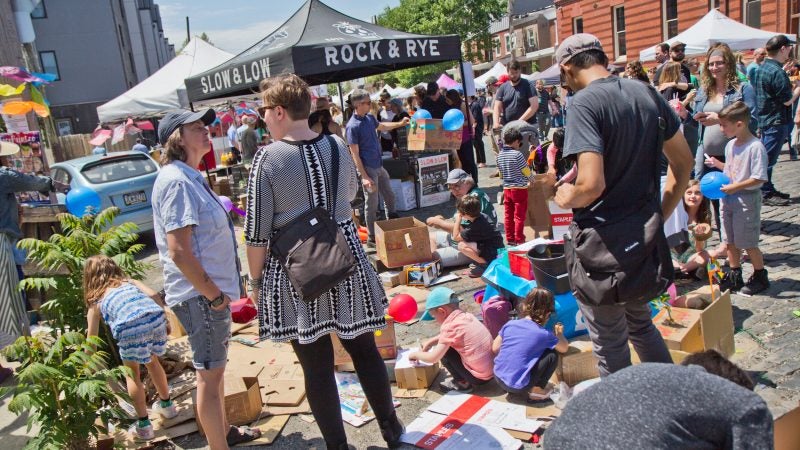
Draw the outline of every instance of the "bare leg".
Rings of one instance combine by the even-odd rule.
[[[458,250],[466,256],[474,261],[479,264],[486,264],[486,260],[479,256],[477,249],[467,243],[463,242],[459,242],[458,246]]]
[[[749,256],[754,269],[755,270],[760,270],[764,269],[764,264],[763,255],[759,248],[751,248],[746,250]]]
[[[197,370],[197,412],[211,450],[225,450],[229,449],[226,438],[228,427],[223,404],[224,395],[223,378],[224,366],[208,370]]]
[[[741,252],[737,247],[730,243],[727,243],[727,252],[729,263],[729,267],[737,269],[741,267]],[[763,260],[762,262],[762,268],[763,266]]]
[[[160,400],[168,400],[170,397],[170,393],[166,375],[162,365],[161,365],[157,355],[153,354],[149,363],[145,364],[158,393]]]
[[[123,361],[123,364],[132,370],[132,377],[126,377],[126,381],[127,389],[133,403],[138,418],[148,417],[145,395],[146,397],[145,389],[140,379],[140,370],[138,362],[130,361]]]

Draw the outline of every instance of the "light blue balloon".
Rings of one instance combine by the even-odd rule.
[[[710,172],[703,176],[700,182],[700,189],[702,194],[707,198],[714,200],[720,199],[726,197],[726,194],[720,190],[721,187],[730,183],[730,178],[723,173],[714,171],[716,172]]]
[[[72,189],[66,194],[65,203],[68,211],[72,214],[78,217],[82,217],[87,214],[96,214],[100,212],[101,204],[100,196],[94,191],[88,188],[82,187],[77,187],[79,188]]]
[[[430,112],[424,109],[421,108],[417,110],[413,116],[414,119],[432,119],[432,116]]]
[[[458,109],[450,109],[444,114],[443,119],[443,128],[448,131],[457,131],[461,129],[464,123],[465,118],[463,113]]]

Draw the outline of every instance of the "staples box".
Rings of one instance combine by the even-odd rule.
[[[452,131],[443,130],[443,121],[439,119],[417,119],[413,121],[408,129],[408,150],[414,151],[433,150],[456,150],[460,148],[462,136],[462,130]]]
[[[389,269],[406,265],[431,261],[432,257],[428,228],[424,223],[413,217],[403,217],[401,218],[375,222],[375,239],[378,258]]]
[[[669,323],[667,310],[663,309],[653,320],[669,349],[692,353],[709,349],[716,349],[728,358],[735,353],[734,328],[730,295],[728,291],[720,295],[718,287],[714,286],[715,300],[703,310],[671,307],[674,323]],[[711,295],[710,286],[705,286],[687,294],[687,297],[699,296],[709,300]]]
[[[553,240],[563,240],[563,236],[568,232],[569,226],[572,222],[573,218],[573,213],[571,209],[564,209],[560,207],[553,201],[549,201],[548,205],[550,216],[550,225],[552,229]]]

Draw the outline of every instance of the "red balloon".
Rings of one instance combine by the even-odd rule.
[[[418,306],[415,299],[411,296],[407,294],[398,294],[390,300],[387,314],[395,320],[399,322],[406,322],[412,320],[416,315],[418,311]]]

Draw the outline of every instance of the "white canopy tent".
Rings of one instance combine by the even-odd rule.
[[[501,63],[502,62],[497,62],[494,66],[485,73],[479,76],[474,79],[475,85],[478,88],[486,88],[486,80],[491,77],[499,78],[500,75],[507,74],[506,66]]]
[[[779,34],[750,27],[727,17],[717,9],[713,9],[696,23],[686,30],[667,41],[671,45],[675,42],[681,42],[687,45],[685,55],[693,55],[705,53],[711,45],[721,42],[727,44],[733,50],[746,50],[761,47],[771,38]],[[655,60],[655,50],[653,46],[641,51],[639,57],[643,61]],[[790,41],[795,42],[794,36],[786,34]]]
[[[160,69],[144,80],[129,90],[97,108],[98,115],[101,122],[111,122],[123,120],[129,117],[144,117],[158,115],[173,109],[188,108],[189,103],[184,82],[185,79],[213,68],[231,59],[234,55],[217,48],[197,37],[193,37],[183,50],[174,58]]]

